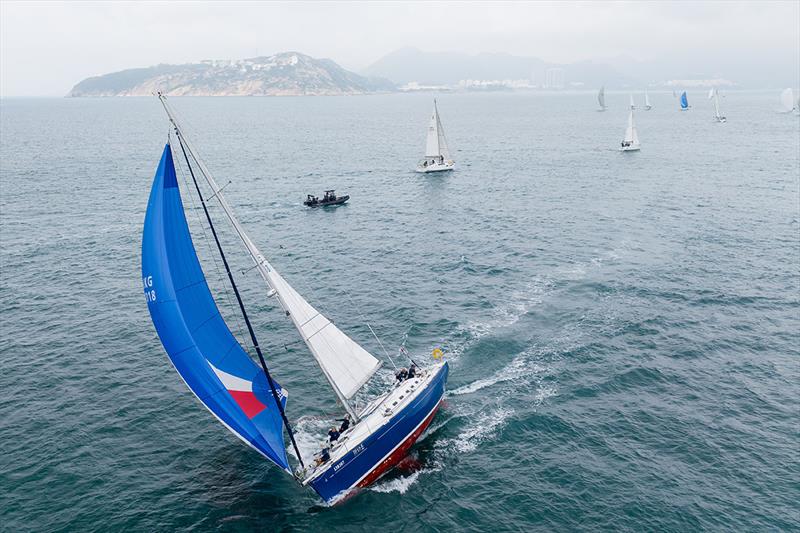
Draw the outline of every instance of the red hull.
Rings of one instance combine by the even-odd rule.
[[[393,452],[372,471],[360,482],[358,483],[357,487],[362,488],[368,487],[400,462],[407,454],[410,449],[415,443],[419,437],[428,427],[432,421],[441,403],[441,401],[422,424]]]

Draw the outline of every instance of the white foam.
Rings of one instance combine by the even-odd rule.
[[[514,411],[510,408],[500,407],[490,412],[482,414],[472,419],[472,423],[467,426],[456,438],[446,439],[436,442],[434,446],[436,449],[453,451],[457,453],[469,453],[477,449],[478,445],[494,437],[497,433],[505,424],[508,419],[513,415]]]
[[[446,354],[450,360],[455,359],[473,344],[495,330],[511,326],[531,310],[535,306],[541,303],[545,294],[552,290],[553,282],[549,279],[536,277],[522,289],[511,293],[503,302],[495,306],[487,320],[476,321],[470,322],[456,330],[455,336],[461,336],[466,333],[467,339],[459,344],[455,344],[445,341],[443,345],[447,346]]]
[[[330,425],[330,421],[327,417],[311,416],[303,416],[296,421],[293,427],[293,433],[299,450],[303,458],[305,464],[309,464],[313,462],[314,455],[321,450],[325,441],[326,431]],[[291,454],[296,457],[293,447],[287,448]]]
[[[405,477],[399,477],[380,481],[370,487],[371,490],[382,493],[396,492],[403,494],[415,483],[422,472],[422,470],[418,470]]]

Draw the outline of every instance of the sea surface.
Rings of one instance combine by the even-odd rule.
[[[170,128],[156,98],[62,99],[7,99],[0,101],[0,530],[7,531],[768,531],[800,529],[800,412],[800,119],[777,112],[779,92],[726,92],[720,104],[729,121],[718,125],[704,90],[688,92],[693,110],[681,113],[672,93],[652,93],[653,110],[636,112],[642,152],[617,152],[627,121],[628,93],[608,93],[609,110],[598,113],[594,93],[514,93],[438,94],[438,104],[457,170],[439,175],[417,175],[433,94],[284,98],[175,98],[171,100],[211,171],[252,237],[284,277],[342,328],[388,364],[371,391],[392,378],[389,358],[407,365],[401,345],[421,364],[440,346],[452,366],[446,403],[402,467],[343,504],[331,508],[240,442],[201,407],[171,366],[151,323],[140,283],[141,230],[151,181]],[[286,317],[279,312],[215,206],[215,217],[273,373],[289,391],[288,413],[305,453],[314,453],[325,427],[343,411]],[[184,197],[198,250],[229,324],[248,345],[195,206]],[[300,205],[305,195],[331,188],[353,197],[345,207],[310,210]],[[387,351],[369,333],[368,322]]]

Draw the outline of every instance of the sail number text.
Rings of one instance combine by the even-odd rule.
[[[146,276],[142,278],[143,282],[144,289],[144,293],[148,302],[156,302],[156,292],[153,288],[153,276]]]

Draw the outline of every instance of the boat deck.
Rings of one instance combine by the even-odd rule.
[[[417,375],[400,383],[396,383],[392,389],[371,401],[359,415],[360,421],[343,433],[330,449],[330,459],[323,464],[308,467],[303,482],[304,486],[323,473],[340,459],[363,442],[385,424],[390,421],[393,415],[401,410],[413,400],[421,391],[425,390],[444,363],[438,363],[429,367],[419,370]]]

